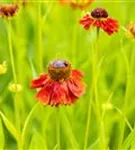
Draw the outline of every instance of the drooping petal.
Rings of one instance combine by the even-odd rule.
[[[88,30],[93,23],[94,21],[95,20],[91,17],[89,16],[91,15],[87,14],[80,20],[80,24],[82,24],[85,29]]]
[[[45,87],[43,87],[38,91],[36,95],[37,99],[39,99],[42,103],[47,104],[49,104],[50,103],[51,95],[53,91],[53,81],[52,80],[48,80],[44,86]]]
[[[68,82],[68,86],[70,90],[72,93],[73,94],[77,97],[79,97],[84,94],[85,90],[83,89],[85,89],[85,85],[83,84],[84,83],[76,79],[72,80],[74,79],[70,79]]]
[[[47,74],[41,74],[39,78],[35,79],[33,79],[30,85],[30,88],[34,89],[32,88],[38,88],[43,87],[43,86],[49,77]]]
[[[117,32],[119,27],[118,22],[117,20],[111,18],[108,18],[104,19],[99,19],[95,20],[95,23],[94,21],[93,26],[103,29],[107,34],[108,32],[108,35],[110,35],[114,33],[115,32]]]
[[[76,94],[72,92],[68,86],[67,81],[65,81],[61,83],[55,81],[51,81],[51,80],[47,82],[44,87],[39,90],[36,96],[42,103],[47,104],[52,106],[65,105],[69,105],[75,102],[75,100],[79,97],[75,95]]]
[[[105,25],[106,23],[106,27],[103,28],[103,30],[107,32],[109,35],[113,34],[113,33],[118,31],[119,25],[117,20],[111,18],[107,18]]]
[[[51,97],[50,104],[52,105],[54,105],[59,106],[57,105],[62,104],[66,103],[66,98],[67,86],[65,82],[60,83],[58,82],[54,82],[53,87],[53,91]]]
[[[73,95],[77,97],[79,97],[84,94],[85,90],[85,86],[82,80],[82,78],[84,75],[84,73],[78,70],[72,70],[72,74],[70,79],[71,80],[67,81],[68,87],[70,91],[70,93],[71,91]]]
[[[53,105],[58,106],[59,104],[63,104],[66,103],[66,98],[67,86],[65,82],[60,83],[52,80],[49,80],[44,86],[37,94],[36,96],[39,100],[45,104],[50,104],[48,105],[55,106]]]
[[[71,75],[71,76],[76,78],[77,79],[82,79],[83,75],[84,77],[84,72],[83,72],[79,70],[72,70]]]
[[[67,100],[67,104],[71,104],[75,102],[76,101],[78,97],[73,94],[69,88],[68,86],[68,92],[66,96]]]
[[[78,70],[72,70],[71,77],[69,81],[67,81],[67,82],[69,89],[72,93],[74,95],[77,97],[79,97],[85,93],[85,85],[82,80],[82,78],[84,75],[84,73],[82,71]]]

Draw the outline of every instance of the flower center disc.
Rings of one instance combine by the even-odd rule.
[[[49,62],[48,68],[48,72],[51,78],[56,81],[61,82],[61,81],[69,79],[71,70],[71,64],[68,62],[64,60],[59,59],[54,61],[50,63]]]
[[[95,18],[99,18],[97,19],[102,18],[107,18],[108,16],[108,14],[106,10],[102,8],[98,8],[94,9],[91,13],[91,16]]]
[[[63,68],[68,66],[68,62],[67,62],[63,60],[59,60],[61,59],[57,60],[56,60],[51,63],[54,68]]]

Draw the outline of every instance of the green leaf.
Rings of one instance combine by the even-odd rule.
[[[79,146],[77,142],[73,132],[72,129],[72,128],[68,119],[66,115],[64,109],[60,114],[61,119],[63,128],[64,128],[64,130],[66,133],[70,141],[70,142],[74,149],[80,148],[79,147]]]
[[[45,142],[45,140],[41,134],[35,129],[35,130],[32,137],[29,147],[29,149],[47,149]]]
[[[21,138],[22,136],[22,140],[24,143],[24,139],[27,127],[32,116],[34,111],[37,107],[39,105],[39,101],[31,110],[26,119],[24,125],[22,132]]]
[[[123,144],[123,148],[125,149],[129,149],[132,144],[132,143],[135,138],[135,128],[128,136],[125,140]]]
[[[0,120],[0,149],[4,149],[4,141],[5,143],[3,130],[2,124],[1,117]]]
[[[16,129],[12,123],[6,118],[4,114],[0,111],[0,114],[3,121],[7,129],[17,141],[18,140],[18,136],[19,138],[18,133]]]
[[[91,147],[88,147],[88,150],[98,149],[96,148],[98,147],[100,140],[98,139],[100,138],[96,139],[92,145],[89,146]]]
[[[54,148],[53,149],[53,150],[57,150],[58,146],[57,143]]]

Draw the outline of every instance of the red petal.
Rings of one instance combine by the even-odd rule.
[[[85,90],[85,86],[82,80],[82,78],[84,75],[84,73],[78,70],[72,70],[72,72],[71,79],[68,81],[67,81],[69,89],[72,93],[74,95],[77,97],[80,97],[83,93],[84,95]]]
[[[30,88],[38,88],[43,87],[43,86],[47,80],[49,76],[46,74],[41,74],[39,78],[32,80],[31,85],[30,83]]]
[[[107,33],[110,35],[114,33],[115,32],[117,32],[119,27],[118,22],[117,20],[111,18],[108,18],[104,19],[100,19],[102,20],[97,19],[92,25],[96,27],[101,28]]]
[[[87,14],[80,20],[80,24],[82,24],[83,25],[85,29],[89,29],[92,24],[93,24],[94,20],[95,19],[91,18],[89,14]]]
[[[51,95],[53,91],[53,81],[52,80],[48,80],[44,86],[44,87],[39,90],[36,96],[39,100],[45,104],[49,104],[50,102]]]
[[[48,81],[42,89],[38,92],[36,97],[40,100],[45,104],[50,104],[52,106],[58,106],[60,104],[67,104],[71,103],[67,97],[68,93],[68,89],[67,84],[66,82],[62,82],[62,83],[50,80],[51,81]]]
[[[85,87],[83,82],[81,81],[79,81],[75,79],[72,79],[68,81],[68,86],[73,95],[76,95],[74,96],[79,97],[84,94],[85,90]]]
[[[53,87],[53,89],[50,102],[51,105],[56,105],[56,106],[60,104],[65,104],[66,102],[66,96],[67,90],[67,86],[66,82],[58,83],[60,82],[54,82]]]
[[[79,70],[72,70],[72,73],[71,73],[73,77],[77,78],[78,79],[82,79],[83,75],[84,77],[84,72],[83,72]]]

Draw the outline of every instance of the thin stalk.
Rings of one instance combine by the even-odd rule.
[[[100,103],[98,95],[98,85],[97,87],[98,83],[97,85],[98,77],[98,57],[99,53],[98,55],[99,47],[98,49],[99,43],[99,28],[97,28],[97,35],[95,44],[95,48],[93,54],[92,73],[93,71],[93,97],[95,101],[96,108],[96,112],[98,124],[101,126],[98,128],[98,132],[100,139],[100,148],[103,148],[104,150],[107,149],[106,141],[105,137],[104,124],[103,117],[102,119],[101,112]]]
[[[37,65],[39,72],[41,72],[43,68],[43,58],[42,43],[42,22],[41,11],[41,7],[42,3],[40,2],[38,2],[37,5],[37,20],[38,18],[37,27],[37,52],[36,50],[37,54]]]
[[[90,92],[90,97],[88,105],[88,111],[87,118],[86,127],[84,139],[84,145],[83,149],[85,150],[87,148],[88,142],[89,132],[90,126],[91,112],[92,107],[91,109],[92,103],[91,105],[92,101],[91,103],[92,97],[92,89]]]
[[[130,85],[132,70],[132,68],[134,60],[133,55],[134,57],[134,52],[132,49],[131,60],[131,64],[129,64],[128,58],[124,50],[123,43],[121,43],[121,51],[123,55],[124,60],[126,65],[127,76],[126,89],[124,98],[123,111],[125,117],[127,112],[127,108],[129,97],[130,89]],[[118,146],[118,148],[122,148],[122,145],[124,137],[125,125],[126,125],[125,121],[126,120],[122,118],[121,125],[120,136]]]
[[[131,58],[131,63],[129,63],[128,58],[125,52],[123,46],[123,42],[121,45],[121,49],[124,59],[127,69],[126,68],[127,72],[127,78],[126,89],[124,101],[123,108],[124,116],[126,116],[127,112],[127,108],[129,97],[130,92],[131,88],[130,90],[131,78],[133,70],[134,62],[135,53],[133,48],[132,47]],[[120,139],[118,145],[119,149],[120,148],[122,147],[122,143],[124,138],[125,124],[126,124],[124,119],[122,119],[121,124]]]
[[[57,108],[57,112],[56,115],[57,113],[56,118],[56,139],[58,147],[58,150],[60,150],[60,110],[59,109],[61,108]]]
[[[121,52],[123,56],[126,66],[127,76],[126,88],[124,100],[123,109],[123,113],[125,117],[126,115],[126,107],[128,103],[129,94],[130,92],[130,84],[131,70],[129,62],[126,54],[124,50],[123,44],[121,41]],[[122,118],[120,128],[120,136],[118,146],[118,148],[122,148],[122,143],[124,138],[125,124],[126,126],[125,121],[126,120]]]
[[[9,50],[10,58],[12,69],[13,76],[15,84],[17,84],[17,77],[15,67],[14,57],[13,52],[12,44],[11,31],[11,23],[9,19],[8,21],[7,28],[8,36]]]
[[[75,21],[74,27],[73,25],[72,39],[72,56],[73,62],[76,66],[76,61],[77,55],[76,57],[77,53],[77,25],[78,25]],[[76,16],[77,16],[75,11],[75,20],[76,20]]]
[[[12,33],[11,28],[11,24],[10,20],[8,20],[7,25],[8,40],[9,48],[10,59],[11,63],[12,71],[14,82],[16,86],[17,89],[17,78],[15,66],[13,51],[12,42],[12,40],[11,31]],[[20,123],[19,108],[19,103],[18,105],[19,101],[17,97],[18,97],[17,93],[15,93],[14,98],[14,106],[15,116],[16,126],[18,130],[18,131],[20,135]],[[22,140],[18,139],[18,148],[21,149],[21,141]]]

